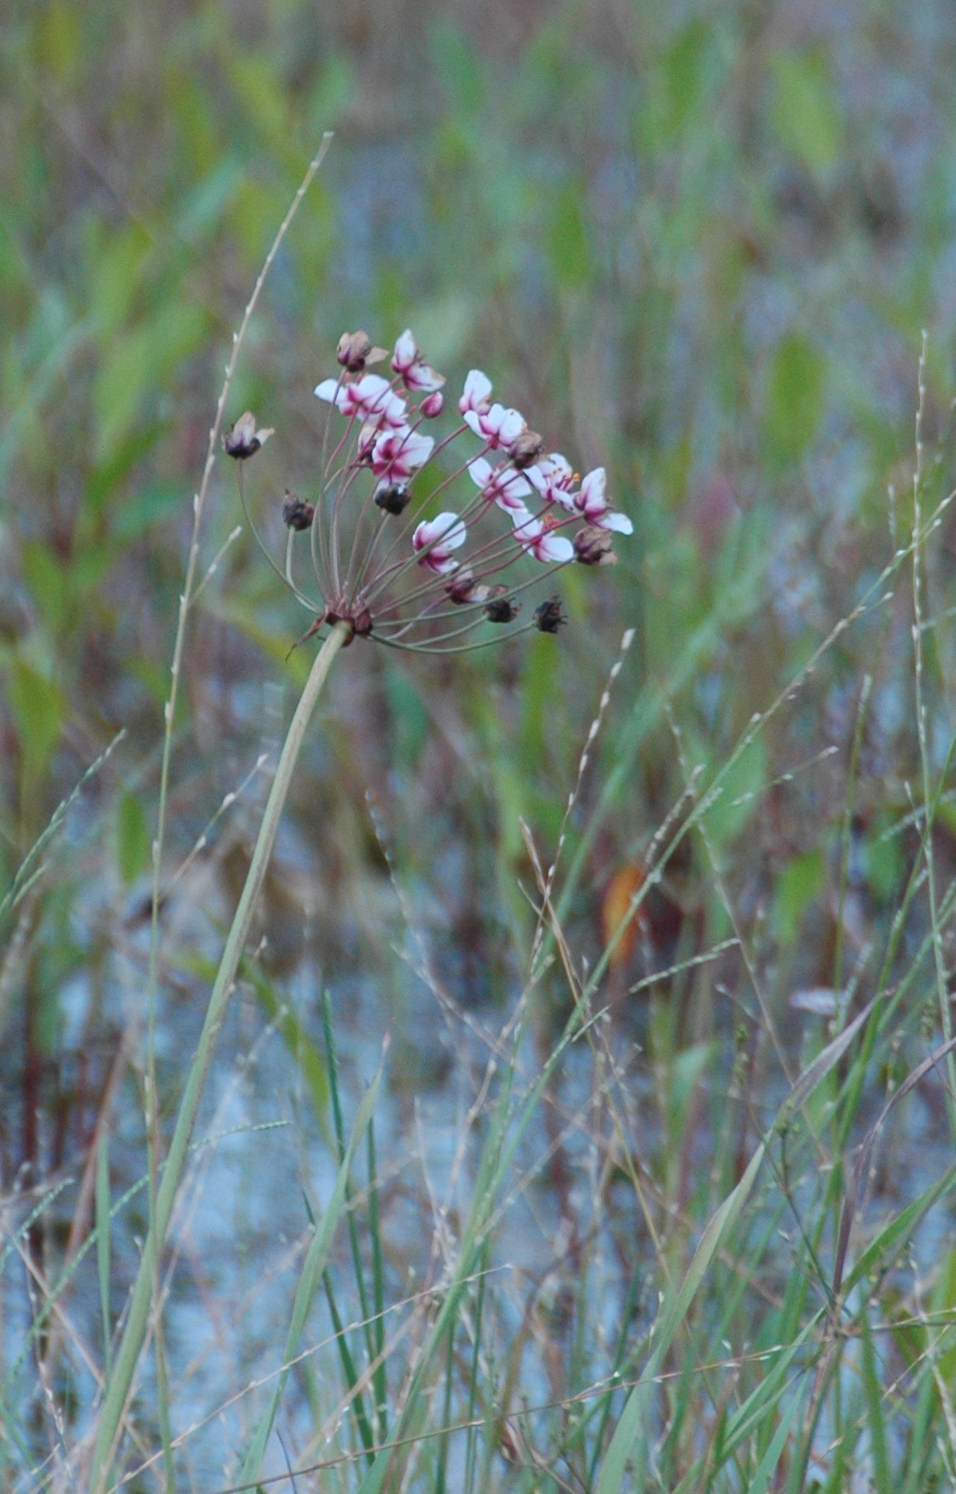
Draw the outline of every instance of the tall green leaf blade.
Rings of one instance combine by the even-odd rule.
[[[266,1410],[259,1423],[240,1471],[239,1482],[252,1484],[258,1478],[262,1461],[276,1418],[288,1376],[290,1364],[297,1354],[310,1309],[327,1263],[335,1231],[343,1214],[348,1180],[355,1151],[363,1139],[373,1113],[381,1080],[380,1069],[361,1104],[345,1154],[337,1173],[335,1185],[327,1208],[308,1248],[293,1303],[291,1318],[283,1353],[284,1368],[278,1377]]]
[[[795,1083],[767,1137],[760,1143],[739,1183],[718,1208],[706,1228],[682,1284],[667,1293],[651,1338],[654,1346],[638,1385],[632,1390],[613,1435],[599,1477],[596,1494],[639,1494],[646,1484],[647,1415],[664,1358],[719,1248],[741,1213],[754,1184],[775,1128],[801,1106],[838,1062],[871,1012],[872,1002],[813,1061]],[[633,1483],[624,1483],[632,1456],[637,1460]]]

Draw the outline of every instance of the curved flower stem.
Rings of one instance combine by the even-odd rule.
[[[536,629],[539,625],[535,622],[529,622],[516,629],[499,633],[492,637],[470,644],[446,647],[434,647],[429,644],[420,645],[403,643],[395,640],[377,636],[374,632],[370,635],[372,641],[386,647],[412,652],[431,655],[446,654],[457,654],[492,646]]]
[[[421,517],[421,509],[427,503],[432,503],[451,485],[458,480],[474,461],[485,456],[492,448],[486,444],[480,451],[471,456],[451,473],[445,476],[431,492],[415,496],[406,518],[393,536],[389,545],[379,563],[381,568],[372,583],[376,591],[381,590],[377,583],[384,577],[393,574],[397,568],[404,566],[404,562],[398,562],[388,565],[389,558],[403,543],[412,527]],[[481,499],[479,492],[466,506],[459,518],[460,522],[465,521]],[[359,584],[363,581],[373,552],[370,551],[359,577]],[[433,461],[438,451],[448,444],[449,438],[436,448],[429,460]]]
[[[387,637],[400,637],[407,631],[423,623],[429,624],[450,618],[459,618],[485,608],[488,599],[474,602],[461,603],[442,611],[432,612],[428,608],[441,599],[436,596],[433,603],[408,620],[400,618],[390,619],[386,616],[383,620],[380,612],[376,614],[375,633],[378,638],[383,637],[382,628],[396,629],[394,633],[383,635]],[[574,563],[568,560],[554,563],[538,574],[531,576],[521,583],[507,588],[508,597],[512,599],[532,587],[539,586],[556,572]],[[404,603],[402,599],[387,610],[395,610]],[[483,573],[483,580],[497,572],[492,570]]]
[[[178,1190],[184,1172],[193,1126],[204,1091],[218,1037],[232,991],[306,731],[333,660],[350,635],[348,626],[338,623],[328,635],[316,657],[287,733],[263,816],[243,890],[233,919],[210,997],[203,1028],[189,1070],[168,1155],[159,1184],[153,1220],[147,1236],[129,1306],[126,1325],[107,1386],[96,1435],[90,1488],[98,1494],[107,1488],[110,1467],[118,1442],[123,1416],[155,1303],[156,1267],[170,1224]]]
[[[272,570],[291,591],[297,601],[313,615],[322,610],[322,604],[311,601],[296,585],[292,578],[288,562],[284,571],[274,559],[264,540],[260,534],[253,518],[246,498],[245,491],[243,467],[240,462],[237,474],[240,500],[244,516],[259,550]]]

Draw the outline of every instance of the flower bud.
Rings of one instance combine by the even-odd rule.
[[[477,582],[472,571],[463,568],[446,584],[445,590],[450,600],[457,605],[484,602],[490,595],[490,588]]]
[[[283,521],[287,527],[298,532],[306,530],[312,525],[315,514],[315,505],[304,500],[290,490],[286,490],[286,494],[282,507],[282,515]]]
[[[543,438],[537,433],[529,429],[525,429],[516,437],[509,450],[512,463],[516,469],[522,470],[533,465],[543,448]]]
[[[444,403],[444,397],[441,390],[435,390],[422,401],[420,408],[420,412],[423,417],[430,419],[435,418],[441,414]]]
[[[559,628],[567,623],[567,618],[563,611],[560,599],[555,596],[539,604],[535,611],[535,618],[538,629],[544,633],[556,634]]]
[[[397,516],[402,514],[409,504],[411,496],[406,484],[392,484],[382,481],[375,490],[373,502],[385,512]]]
[[[509,598],[501,597],[488,602],[485,608],[486,617],[492,622],[498,624],[509,623],[515,619],[520,609],[519,605]]]
[[[360,373],[369,365],[380,361],[387,356],[387,350],[377,347],[373,347],[367,334],[363,329],[349,333],[343,333],[337,345],[336,357],[340,365],[351,373]]]
[[[257,429],[255,417],[250,411],[246,411],[236,421],[223,438],[223,445],[227,454],[238,460],[243,460],[253,456],[274,432],[272,428]]]
[[[381,433],[379,427],[372,421],[366,421],[362,426],[357,440],[356,451],[356,460],[360,463],[371,464],[372,451],[376,441]]]
[[[581,563],[587,565],[612,565],[617,563],[617,558],[613,552],[613,541],[611,532],[589,524],[580,530],[574,540],[575,558]]]

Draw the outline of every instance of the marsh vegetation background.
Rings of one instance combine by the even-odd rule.
[[[951,980],[956,834],[952,781],[954,644],[953,388],[956,20],[946,0],[768,4],[494,3],[15,5],[1,43],[0,684],[2,918],[0,962],[0,1457],[5,1488],[84,1488],[97,1409],[148,1220],[143,1082],[151,861],[169,670],[196,490],[229,344],[264,254],[324,130],[336,140],[278,257],[246,343],[228,414],[251,407],[278,433],[256,460],[249,492],[262,529],[277,535],[283,487],[310,493],[324,415],[312,393],[346,327],[388,344],[409,324],[455,392],[475,365],[584,471],[600,464],[636,531],[613,568],[564,576],[568,628],[454,660],[397,658],[358,639],[339,661],[305,753],[216,1060],[164,1269],[161,1357],[145,1355],[113,1476],[128,1488],[225,1489],[236,1484],[282,1365],[293,1357],[261,1474],[302,1490],[944,1489],[956,1485]],[[314,645],[286,655],[303,622],[241,524],[233,469],[213,472],[199,572],[225,549],[189,614],[164,848],[155,1039],[160,1116],[168,1136],[281,738]],[[540,893],[529,843],[551,864],[587,737],[625,630],[635,631],[575,794],[549,912],[547,964],[528,982]],[[361,1119],[347,1198],[319,1274],[304,1275],[347,1139],[381,1064],[371,1123]],[[547,1067],[583,988],[597,1019]],[[98,762],[17,883],[14,875],[63,800]]]

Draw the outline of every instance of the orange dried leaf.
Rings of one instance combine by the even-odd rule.
[[[626,925],[610,957],[611,968],[619,968],[626,965],[632,956],[639,932],[646,928],[646,915],[644,903],[629,917],[632,901],[640,892],[646,881],[646,872],[639,864],[631,863],[620,868],[613,876],[604,894],[601,912],[602,928],[605,946],[609,945],[626,919]]]

